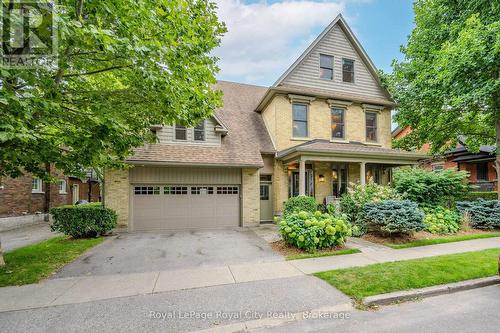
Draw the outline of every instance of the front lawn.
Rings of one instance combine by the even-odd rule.
[[[48,277],[57,270],[75,259],[88,249],[102,242],[105,238],[79,239],[71,239],[66,236],[60,236],[35,244],[27,246],[8,252],[4,253],[4,257],[6,265],[0,268],[0,287],[36,283],[43,279]]]
[[[390,247],[394,249],[399,249],[415,247],[430,245],[462,241],[468,240],[488,238],[496,237],[500,237],[500,232],[492,232],[488,233],[482,233],[463,235],[456,235],[446,236],[438,238],[422,239],[403,244],[399,244],[385,243],[385,245]]]
[[[498,275],[498,257],[500,253],[500,248],[449,255],[395,262],[377,264],[361,267],[328,271],[314,274],[316,276],[326,281],[344,293],[357,299],[361,299],[365,297],[397,291],[421,288],[437,285],[490,276]]]

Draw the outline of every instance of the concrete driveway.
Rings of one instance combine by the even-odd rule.
[[[283,261],[283,257],[273,251],[265,240],[258,236],[251,230],[239,228],[231,230],[219,230],[187,231],[156,233],[126,233],[112,237],[83,255],[78,259],[60,270],[54,277],[66,277],[131,273],[171,270],[205,267],[213,267],[238,264]]]

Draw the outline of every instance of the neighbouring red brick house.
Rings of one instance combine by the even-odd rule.
[[[481,191],[498,191],[497,173],[495,168],[496,150],[496,146],[481,146],[479,153],[472,153],[468,151],[464,145],[460,144],[455,148],[438,157],[431,157],[421,162],[422,166],[429,170],[439,170],[451,168],[455,168],[459,170],[464,170],[469,172],[469,180],[471,184],[476,186],[476,190]],[[411,132],[411,127],[401,128],[397,127],[392,133],[393,139],[399,139],[407,135]],[[418,152],[428,153],[430,150],[430,144],[424,144]]]
[[[100,201],[100,183],[91,172],[83,180],[76,177],[68,176],[63,175],[60,171],[55,170],[50,173],[59,180],[57,183],[47,183],[29,174],[16,178],[12,178],[6,177],[0,178],[0,217],[27,215],[32,214],[48,212],[50,208],[68,204],[72,204],[79,200],[86,200],[92,202],[96,202]]]

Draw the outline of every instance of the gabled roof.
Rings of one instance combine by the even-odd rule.
[[[338,24],[345,34],[365,64],[372,75],[376,80],[379,86],[388,99],[392,101],[392,98],[386,88],[382,84],[378,75],[378,70],[366,52],[361,44],[352,31],[342,15],[343,14],[338,14],[337,16],[323,31],[308,47],[301,55],[279,78],[273,85],[273,87],[279,86],[307,57],[314,49],[334,27],[334,26]]]

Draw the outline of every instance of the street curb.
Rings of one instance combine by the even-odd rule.
[[[494,276],[492,277],[482,278],[464,281],[453,283],[406,291],[402,291],[390,293],[367,297],[362,301],[366,306],[381,305],[388,305],[397,302],[406,301],[418,298],[424,298],[468,290],[478,288],[499,284],[500,284],[500,276]]]

